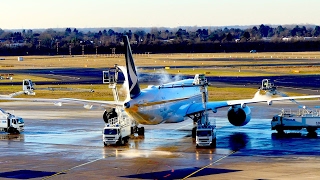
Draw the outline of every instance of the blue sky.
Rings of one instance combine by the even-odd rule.
[[[168,27],[191,26],[216,26],[239,25],[282,24],[280,25],[293,24],[313,24],[320,25],[320,0],[220,0],[120,0],[37,0],[2,0],[0,14],[0,29],[24,29],[47,28],[57,28],[74,27],[78,28],[101,27]]]

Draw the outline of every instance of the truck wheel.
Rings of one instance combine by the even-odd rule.
[[[212,144],[211,142],[210,147],[216,147],[216,137],[213,141],[212,139]]]
[[[122,137],[119,137],[119,138],[116,144],[120,146],[121,145],[123,145],[123,141]]]
[[[11,134],[15,132],[13,131],[15,131],[13,127],[9,127],[7,130],[8,133]]]
[[[279,127],[277,127],[275,128],[279,135],[280,134],[284,134],[284,132],[283,128]]]
[[[197,129],[198,128],[194,127],[192,129],[192,138],[196,138],[196,133]]]
[[[124,143],[127,144],[129,140],[129,137],[125,137],[124,139]]]
[[[315,133],[316,129],[316,128],[309,127],[307,128],[306,128],[309,134],[310,133]]]

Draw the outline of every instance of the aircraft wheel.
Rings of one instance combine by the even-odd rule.
[[[145,133],[144,127],[140,127],[139,129],[138,127],[138,135],[144,136],[144,131]]]

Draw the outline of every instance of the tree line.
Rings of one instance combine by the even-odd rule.
[[[112,49],[116,49],[116,53],[122,53],[122,35],[128,35],[134,53],[143,53],[147,52],[158,53],[168,53],[227,52],[247,52],[253,49],[260,51],[320,51],[320,26],[309,27],[301,26],[285,27],[280,25],[276,27],[261,24],[260,26],[254,26],[250,28],[243,29],[239,28],[219,28],[209,29],[201,28],[188,30],[187,28],[168,29],[162,28],[150,28],[148,31],[143,29],[135,28],[135,30],[125,30],[118,32],[112,29],[105,29],[93,32],[89,31],[85,32],[74,28],[67,28],[64,30],[47,29],[43,31],[23,30],[14,32],[0,29],[0,55],[59,55],[104,54],[108,54],[113,53]]]

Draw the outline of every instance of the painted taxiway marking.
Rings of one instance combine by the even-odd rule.
[[[72,167],[68,169],[63,170],[54,174],[50,176],[48,176],[44,178],[42,178],[42,180],[46,180],[52,178],[56,176],[67,172],[74,169],[90,164],[95,162],[106,158],[107,157],[101,157],[103,158],[99,158],[85,163]],[[115,153],[111,153],[106,156],[108,157],[115,156]]]
[[[238,151],[233,151],[228,154],[209,164],[205,166],[190,174],[182,179],[183,180],[184,180],[199,172],[204,169],[209,167],[210,166],[211,166],[216,163],[233,154],[237,152]]]
[[[179,126],[181,127],[171,130],[173,131],[181,129],[187,126],[189,126],[193,124],[194,123],[191,123],[183,126]]]

